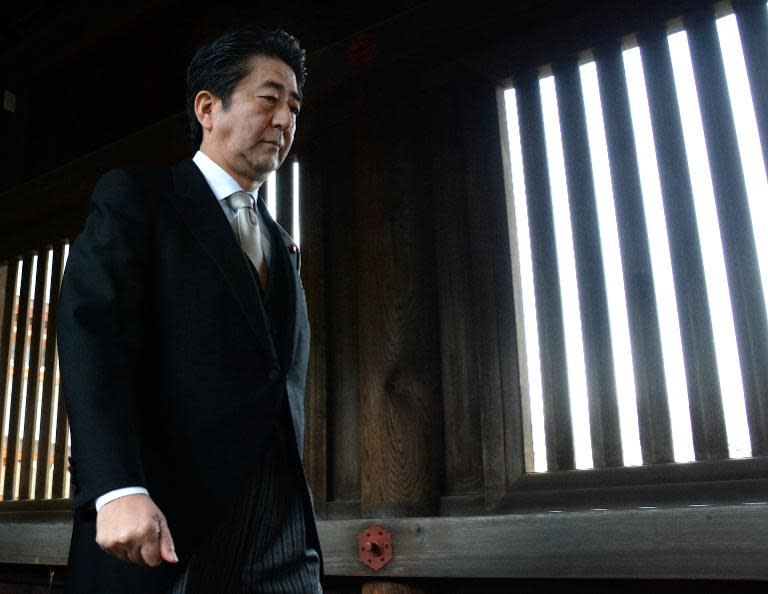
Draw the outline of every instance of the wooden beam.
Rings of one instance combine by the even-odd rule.
[[[415,518],[380,521],[382,525],[393,533],[394,560],[378,573],[383,577],[588,578],[713,578],[768,579],[768,566],[764,562],[768,547],[764,534],[768,526],[768,504],[726,506],[715,508],[691,507],[571,512],[559,514],[540,514],[462,518]],[[327,574],[370,576],[372,572],[357,560],[357,535],[375,520],[351,520],[339,522],[321,522],[320,531]]]
[[[72,529],[72,522],[70,518],[60,516],[50,520],[18,521],[4,522],[0,523],[0,563],[59,565],[66,565]]]
[[[693,579],[768,580],[768,541],[764,536],[768,527],[768,502],[754,505],[729,505],[705,507],[684,506],[649,509],[600,510],[455,518],[405,518],[388,520],[379,518],[319,522],[319,532],[324,554],[326,575],[373,577],[373,572],[358,561],[357,535],[376,521],[393,533],[394,560],[376,575],[385,578],[473,578],[648,579]],[[71,528],[68,512],[51,511],[26,521],[0,511],[0,563],[66,564]]]

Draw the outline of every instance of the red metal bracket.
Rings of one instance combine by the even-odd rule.
[[[377,525],[373,525],[359,535],[359,553],[360,561],[375,571],[378,571],[390,562],[393,558],[392,534],[385,529]]]

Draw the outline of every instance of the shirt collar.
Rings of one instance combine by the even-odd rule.
[[[192,159],[203,175],[217,200],[221,201],[236,192],[245,191],[231,175],[202,151],[198,150]],[[256,196],[251,192],[246,192],[250,194],[255,200]]]

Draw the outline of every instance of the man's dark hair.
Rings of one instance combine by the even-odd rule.
[[[264,32],[252,29],[239,29],[225,34],[198,50],[191,62],[187,72],[187,86],[186,107],[193,147],[197,151],[202,141],[202,129],[195,114],[194,101],[196,95],[203,90],[208,91],[221,100],[224,108],[228,107],[232,93],[238,82],[250,73],[250,59],[255,56],[275,57],[286,63],[294,72],[299,92],[303,89],[306,77],[305,59],[306,53],[297,39],[285,31],[279,30]]]

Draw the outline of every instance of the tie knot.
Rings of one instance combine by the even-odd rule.
[[[227,197],[226,200],[232,210],[235,212],[244,207],[253,208],[253,199],[251,195],[243,191],[239,191]]]

